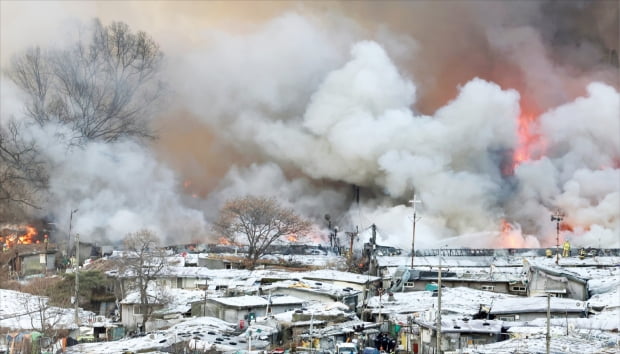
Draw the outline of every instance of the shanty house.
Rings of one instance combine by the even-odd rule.
[[[355,311],[358,304],[358,300],[362,292],[351,287],[347,287],[343,288],[338,286],[317,282],[305,280],[290,280],[288,281],[283,281],[272,284],[268,289],[274,294],[288,295],[303,298],[309,300],[315,300],[324,303],[331,303],[335,301],[341,302],[348,306],[350,310]]]
[[[583,301],[576,301],[573,299],[567,299],[552,297],[548,300],[546,296],[544,297],[510,298],[497,300],[492,304],[488,313],[494,318],[503,321],[530,321],[539,318],[543,318],[547,316],[549,310],[551,318],[581,318],[586,317],[588,309],[587,303]]]
[[[266,296],[251,296],[245,295],[243,296],[212,298],[207,299],[204,304],[200,303],[192,308],[193,315],[204,315],[218,318],[228,322],[237,323],[243,320],[248,322],[259,317],[265,316],[269,312],[276,314],[301,308],[306,300],[292,296],[280,296],[276,295]],[[206,303],[206,309],[203,307]]]
[[[588,299],[588,291],[587,280],[574,273],[561,268],[538,265],[525,261],[524,268],[527,274],[527,295],[532,297],[539,296],[545,296],[552,292],[555,296],[569,298],[584,301]]]
[[[470,320],[461,319],[457,320],[441,320],[441,352],[458,352],[462,348],[474,345],[482,345],[497,342],[508,338],[505,334],[502,334],[502,322],[491,320]],[[418,353],[423,354],[437,353],[437,321],[416,320],[415,322],[420,326],[420,332],[419,343],[414,343],[413,347],[418,346]]]

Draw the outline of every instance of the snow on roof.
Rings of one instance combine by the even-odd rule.
[[[441,323],[441,333],[493,333],[497,334],[501,332],[503,323],[503,321],[489,320],[483,320],[479,319],[475,320],[471,319],[466,321],[461,319],[442,320]],[[437,329],[437,321],[415,320],[420,326],[432,329]]]
[[[164,288],[152,286],[151,285],[147,291],[149,298],[149,303],[158,304],[164,304],[163,308],[156,311],[159,314],[184,313],[188,311],[191,307],[191,302],[204,301],[204,291],[198,289],[194,290],[171,288]],[[140,294],[137,290],[128,294],[120,303],[123,304],[140,304]]]
[[[210,302],[215,302],[227,306],[240,308],[263,307],[267,306],[269,303],[269,296],[246,296],[226,297],[209,299]],[[272,305],[286,305],[290,304],[295,305],[299,305],[304,304],[305,300],[292,296],[271,296]]]
[[[517,297],[519,298],[498,299],[493,302],[491,306],[490,314],[522,313],[533,312],[547,312],[547,297]],[[555,312],[584,312],[587,308],[587,302],[570,299],[551,297],[550,300],[550,311]]]
[[[58,328],[73,328],[76,326],[74,317],[76,313],[74,309],[63,308],[47,305],[48,299],[47,298],[11,290],[0,289],[0,327],[29,330],[34,329],[39,329],[33,326],[40,326],[42,314],[44,314],[48,325]],[[89,311],[85,311],[80,308],[78,314],[81,323],[87,323],[95,314]]]
[[[507,255],[495,255],[493,256],[441,256],[441,263],[442,267],[490,267],[492,263],[497,267],[518,267],[523,265],[523,260],[526,259],[542,266],[544,265],[555,266],[555,258],[549,258],[541,256]],[[566,266],[581,267],[588,266],[592,267],[611,266],[617,266],[620,262],[620,257],[614,256],[605,256],[603,257],[588,257],[581,259],[574,257],[560,258],[560,266]],[[396,267],[400,266],[411,267],[411,256],[378,256],[377,260],[380,267]],[[414,259],[414,267],[438,267],[440,260],[440,256],[416,256]]]
[[[321,269],[305,272],[297,273],[298,277],[313,280],[328,280],[346,282],[354,283],[359,284],[364,284],[382,279],[379,277],[366,275],[334,270],[330,269]]]
[[[440,265],[443,267],[488,267],[492,264],[498,267],[509,267],[522,266],[522,257],[508,256],[504,257],[496,256],[442,256],[440,261],[440,256],[416,256],[414,259],[414,268],[421,267],[436,267]],[[376,258],[380,267],[395,267],[402,266],[411,267],[411,257],[384,256]]]
[[[189,341],[187,349],[192,350],[196,347],[198,349],[208,349],[213,345],[218,352],[243,350],[247,348],[247,338],[242,334],[238,336],[233,334],[236,325],[211,317],[200,317],[181,321],[168,329],[152,332],[142,337],[122,339],[123,340],[100,343],[86,343],[68,347],[66,353],[113,354],[130,352],[152,352],[163,349],[180,342]],[[258,348],[265,348],[268,343],[257,338],[252,338],[252,346]]]
[[[344,296],[349,296],[359,294],[361,291],[353,289],[349,287],[343,287],[327,283],[318,282],[301,279],[297,280],[288,280],[276,282],[268,286],[264,286],[263,289],[294,289],[303,292],[309,292],[328,295],[335,298],[341,298]]]
[[[550,342],[550,353],[617,353],[617,349],[619,341],[618,334],[603,333],[598,331],[592,330],[587,332],[579,332],[569,331],[567,336],[564,327],[564,332],[558,335],[552,335]],[[534,334],[530,336],[511,339],[504,341],[462,349],[461,353],[493,354],[532,353],[546,353],[546,341],[545,334]],[[556,329],[551,333],[557,333]]]
[[[529,259],[529,267],[535,269],[539,270],[545,273],[557,276],[562,276],[577,282],[586,283],[588,279],[579,274],[564,268],[556,265],[554,263],[548,264],[550,263],[537,262]]]
[[[614,275],[607,273],[598,278],[589,280],[588,284],[588,288],[591,294],[601,294],[610,292],[615,291],[617,292],[620,287],[620,268],[616,269],[617,273]]]
[[[476,314],[479,310],[480,304],[489,304],[497,299],[511,299],[517,297],[513,295],[483,291],[462,287],[455,288],[442,288],[442,312],[457,314],[460,316],[470,316]],[[431,291],[417,291],[415,292],[401,292],[393,293],[395,301],[389,301],[388,293],[381,296],[381,310],[382,314],[390,314],[423,312],[436,307],[438,298],[433,296]],[[379,313],[380,296],[374,296],[368,300],[368,306],[373,314]]]

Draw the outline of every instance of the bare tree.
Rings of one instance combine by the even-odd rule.
[[[161,97],[162,85],[158,78],[162,54],[157,44],[144,32],[133,33],[126,23],[114,22],[105,27],[97,19],[92,24],[92,34],[88,41],[79,41],[69,49],[44,51],[40,48],[33,48],[14,58],[6,74],[28,94],[25,114],[40,125],[53,121],[68,125],[73,132],[72,143],[79,144],[89,140],[113,141],[128,136],[145,138],[153,136],[149,124],[149,118],[154,112],[154,103]]]
[[[149,230],[145,229],[129,234],[125,237],[124,242],[125,248],[130,254],[122,259],[121,269],[129,274],[130,276],[135,277],[135,284],[140,296],[140,311],[142,315],[142,321],[141,325],[144,330],[146,323],[151,317],[157,305],[162,305],[165,299],[165,294],[161,293],[161,297],[149,292],[149,285],[154,285],[154,281],[164,270],[166,265],[165,252],[160,246],[159,239],[156,234]]]
[[[39,331],[45,336],[50,338],[54,341],[58,338],[58,334],[61,329],[59,326],[66,314],[67,310],[63,308],[50,305],[48,298],[42,296],[26,294],[27,293],[18,293],[18,301],[23,311],[22,315],[28,316],[32,328]]]
[[[18,217],[19,211],[31,208],[37,208],[41,197],[40,192],[46,190],[48,180],[46,163],[42,158],[35,143],[24,139],[20,134],[23,124],[12,120],[5,126],[0,126],[0,215],[8,217]]]
[[[248,268],[253,269],[256,265],[257,261],[276,240],[288,235],[302,235],[310,229],[310,223],[291,210],[284,208],[273,198],[248,196],[227,201],[220,211],[220,216],[213,229],[220,235],[233,242],[241,240],[248,241]]]

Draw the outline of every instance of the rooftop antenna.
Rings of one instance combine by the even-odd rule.
[[[416,205],[417,203],[421,203],[421,201],[416,199],[416,196],[414,192],[413,199],[408,202],[412,204],[413,210],[413,222],[412,241],[411,268],[415,267],[414,266],[415,248],[415,240],[416,226],[416,222],[418,219],[416,213]]]
[[[564,217],[563,212],[562,214],[560,210],[556,210],[555,214],[551,215],[551,222],[556,222],[556,260],[555,262],[557,266],[559,263],[559,242],[560,224],[562,221]]]

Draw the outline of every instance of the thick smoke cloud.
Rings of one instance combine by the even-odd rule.
[[[166,243],[173,243],[179,239],[189,240],[198,238],[205,234],[207,227],[202,212],[184,206],[179,186],[178,176],[170,169],[156,160],[151,152],[144,147],[129,141],[122,141],[111,144],[92,142],[83,147],[75,147],[65,146],[61,137],[72,134],[61,127],[47,125],[43,131],[31,126],[31,133],[34,139],[40,143],[46,156],[53,167],[51,171],[49,207],[45,209],[50,220],[55,220],[59,230],[68,230],[69,216],[72,210],[78,210],[73,216],[72,229],[82,235],[82,239],[103,244],[115,243],[130,232],[134,232],[143,227],[148,228],[162,237]]]
[[[173,94],[168,108],[155,123],[161,138],[149,148],[126,142],[109,145],[93,144],[67,154],[64,146],[55,146],[51,127],[37,134],[55,165],[49,209],[58,220],[65,220],[72,207],[81,209],[73,227],[82,234],[117,240],[137,226],[153,228],[168,241],[210,240],[208,225],[225,199],[246,194],[273,195],[325,227],[325,213],[343,230],[361,229],[365,240],[369,224],[378,224],[380,243],[410,249],[412,229],[410,200],[415,192],[421,202],[416,233],[417,247],[433,247],[447,243],[471,247],[531,247],[555,245],[555,226],[548,217],[559,208],[566,214],[562,236],[577,245],[620,247],[620,141],[617,49],[618,10],[608,3],[506,2],[468,2],[458,4],[410,2],[382,6],[372,3],[339,3],[330,10],[317,4],[295,7],[287,3],[178,5],[163,3],[151,6],[120,5],[127,11],[113,11],[105,3],[99,7],[70,5],[69,17],[57,15],[58,31],[77,19],[99,16],[105,21],[120,20],[152,34],[166,52],[166,72]],[[2,102],[13,102],[2,114],[15,114],[19,95],[3,86]],[[32,39],[27,37],[22,41],[10,40],[11,50],[2,53],[14,52]],[[514,151],[527,151],[528,158],[515,165],[512,160]],[[502,233],[502,221],[510,223],[511,229]]]

